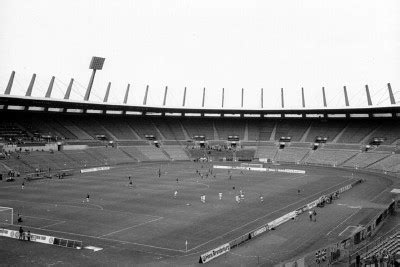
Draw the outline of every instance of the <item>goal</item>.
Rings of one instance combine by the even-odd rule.
[[[263,166],[263,164],[257,164],[245,163],[241,163],[241,167],[247,167],[258,168],[262,168]]]
[[[4,224],[12,225],[13,223],[13,208],[7,207],[1,207],[0,205],[0,225],[6,225]]]

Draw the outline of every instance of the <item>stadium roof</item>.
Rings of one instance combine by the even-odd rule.
[[[396,118],[400,117],[400,106],[376,107],[352,108],[327,108],[311,109],[307,108],[299,109],[223,109],[176,108],[141,106],[135,106],[123,104],[95,103],[84,101],[62,100],[43,98],[20,96],[0,95],[0,110],[20,110],[38,112],[54,112],[77,113],[123,114],[142,115],[157,115],[162,116],[166,115],[183,116],[227,116],[234,115],[238,116],[277,117],[368,117],[387,117]]]

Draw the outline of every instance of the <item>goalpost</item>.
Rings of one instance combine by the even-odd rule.
[[[0,225],[4,224],[13,225],[13,208],[7,207],[1,207],[0,205]]]

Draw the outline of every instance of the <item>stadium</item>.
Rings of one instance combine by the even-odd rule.
[[[0,5],[0,206],[0,266],[286,266],[400,266],[400,110],[399,3],[393,0],[380,4],[374,1],[342,0],[327,3],[315,0],[279,2],[220,0],[187,1],[141,0],[98,1],[4,0]]]
[[[2,237],[2,251],[6,256],[6,264],[65,262],[69,264],[148,264],[187,265],[210,262],[219,265],[272,265],[281,263],[310,265],[317,264],[354,264],[357,259],[366,263],[375,255],[389,252],[393,260],[398,250],[398,216],[395,211],[397,198],[394,192],[400,174],[399,121],[400,111],[389,83],[388,96],[392,101],[391,106],[339,109],[284,109],[282,91],[282,110],[245,110],[171,108],[123,105],[69,100],[70,84],[63,99],[51,99],[53,80],[49,84],[46,97],[31,97],[34,86],[34,74],[24,97],[12,95],[12,89],[15,72],[11,73],[7,87],[0,99],[1,115],[0,135],[2,140],[0,168],[2,174],[1,193],[1,210],[2,228],[17,232],[20,225],[39,241],[42,235],[46,244],[24,244],[21,252],[19,241]],[[4,236],[17,238],[17,234],[5,231]],[[367,85],[366,98],[371,102]],[[318,215],[307,215],[313,209]],[[90,85],[85,95],[90,97]]]

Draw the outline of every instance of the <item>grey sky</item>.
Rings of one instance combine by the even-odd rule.
[[[131,84],[130,104],[142,104],[145,87],[150,86],[149,105],[161,106],[165,85],[169,88],[168,105],[175,106],[181,105],[184,86],[188,87],[188,106],[201,107],[202,88],[207,87],[206,107],[216,108],[221,106],[221,88],[225,87],[225,107],[240,107],[240,88],[245,88],[245,108],[260,108],[260,88],[264,88],[264,108],[278,108],[280,104],[280,88],[285,88],[287,107],[299,107],[301,103],[301,86],[306,89],[306,103],[308,107],[322,107],[321,86],[326,88],[329,107],[343,106],[342,88],[345,84],[349,91],[351,105],[366,105],[364,84],[369,84],[374,104],[384,105],[388,103],[386,84],[390,82],[399,102],[400,100],[400,2],[396,0],[375,1],[367,0],[344,0],[326,1],[316,0],[298,1],[174,0],[113,1],[95,0],[0,0],[0,92],[3,93],[12,69],[17,72],[16,81],[12,93],[23,95],[33,71],[39,76],[32,95],[43,96],[52,75],[57,77],[53,97],[62,97],[70,78],[74,78],[82,85],[76,84],[72,95],[73,99],[82,99],[90,76],[89,63],[92,55],[106,57],[104,69],[97,74],[91,101],[100,101],[104,94],[108,81],[112,82],[110,101],[118,103],[122,102],[127,83]]]

